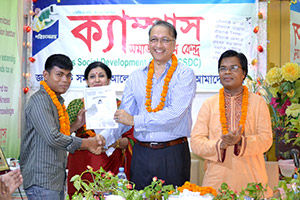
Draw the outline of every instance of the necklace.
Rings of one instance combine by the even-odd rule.
[[[59,117],[60,130],[59,131],[65,135],[70,135],[70,126],[69,117],[67,113],[65,105],[61,105],[56,95],[49,87],[45,81],[41,81],[40,84],[41,86],[42,84],[44,88],[52,100],[57,109]]]
[[[224,87],[220,89],[219,94],[219,102],[220,120],[222,128],[222,133],[225,135],[229,132],[227,126],[227,122],[225,112],[225,100],[224,91]],[[243,95],[241,112],[241,116],[239,124],[240,127],[242,124],[242,133],[244,132],[246,119],[247,115],[248,101],[249,94],[248,89],[246,86],[243,86]]]
[[[156,112],[162,110],[165,104],[164,102],[165,102],[167,94],[169,87],[169,83],[178,64],[178,62],[176,57],[173,53],[172,58],[172,63],[170,67],[164,80],[164,84],[162,93],[161,94],[160,102],[155,109],[152,109],[151,105],[152,101],[151,99],[152,81],[154,73],[154,60],[152,60],[149,66],[148,74],[147,74],[146,93],[146,101],[145,106],[146,104],[146,110],[149,112]]]

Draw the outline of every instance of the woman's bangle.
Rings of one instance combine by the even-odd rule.
[[[115,142],[117,142],[116,148],[119,148],[120,147],[120,143],[119,139]]]

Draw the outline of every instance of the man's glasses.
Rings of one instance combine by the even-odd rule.
[[[238,71],[240,67],[237,65],[233,65],[228,68],[223,66],[222,65],[219,69],[219,72],[222,72],[223,73],[229,70],[231,72],[238,72]]]
[[[174,39],[164,38],[158,39],[160,38],[151,38],[149,41],[150,43],[155,44],[159,42],[164,43],[162,44],[167,44],[172,41],[176,41]]]

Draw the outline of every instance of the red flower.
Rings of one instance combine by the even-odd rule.
[[[285,109],[284,108],[281,108],[277,109],[277,110],[280,116],[284,116],[285,114]]]
[[[131,184],[127,184],[126,186],[128,189],[132,189],[132,185]]]
[[[108,175],[109,174],[113,176],[115,174],[110,171],[108,171]]]
[[[291,105],[291,103],[289,99],[288,98],[282,106],[280,106],[282,107],[276,110],[278,111],[280,116],[282,116],[286,115],[285,110],[286,112],[287,107]]]
[[[271,100],[270,105],[274,106],[272,107],[276,109],[276,107],[277,107],[279,103],[277,102],[276,101],[280,98],[276,98],[272,97]]]
[[[156,182],[157,181],[157,177],[155,177],[157,176],[153,177],[153,181]]]

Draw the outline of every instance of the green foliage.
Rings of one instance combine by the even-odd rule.
[[[276,189],[283,190],[283,194],[278,198],[271,198],[271,200],[300,200],[300,178],[298,172],[298,177],[297,179],[287,178],[287,177],[279,182],[278,187],[276,187]]]
[[[85,197],[86,200],[94,200],[96,196],[104,200],[104,194],[107,193],[121,196],[128,200],[143,200],[142,196],[143,192],[142,193],[134,189],[135,185],[127,180],[120,179],[115,175],[110,172],[106,172],[102,167],[99,170],[95,171],[90,167],[88,165],[88,170],[84,171],[81,175],[76,175],[71,178],[71,182],[73,182],[74,186],[77,190],[73,196],[72,195],[72,200],[81,200]],[[84,174],[90,174],[94,180],[91,182],[82,178]]]
[[[144,193],[147,198],[150,198],[154,196],[154,197],[158,197],[158,198],[163,196],[165,198],[163,199],[168,199],[169,195],[169,192],[174,192],[175,190],[173,186],[174,185],[163,185],[164,181],[160,179],[157,179],[157,177],[154,177],[152,183],[144,188]]]
[[[71,182],[73,182],[74,186],[77,190],[73,196],[72,195],[72,200],[81,200],[84,198],[87,200],[94,200],[96,196],[104,200],[104,193],[109,193],[123,197],[127,200],[143,200],[145,196],[150,199],[154,197],[163,197],[168,200],[169,192],[175,192],[173,185],[163,185],[164,181],[163,180],[159,180],[155,177],[150,185],[145,187],[144,190],[139,191],[134,189],[135,188],[135,184],[127,180],[120,179],[115,175],[110,172],[106,172],[102,167],[99,170],[95,171],[90,167],[88,165],[88,170],[84,171],[81,175],[76,175],[71,178]],[[92,175],[93,181],[91,182],[87,180],[83,179],[83,175],[88,174]]]
[[[219,190],[219,194],[213,199],[216,200],[237,200],[239,199],[237,195],[237,193],[230,189],[230,188],[227,183],[223,183],[222,182],[221,187]]]
[[[243,187],[241,191],[239,194],[235,191],[231,190],[227,183],[223,183],[222,182],[221,189],[219,189],[219,194],[213,199],[216,200],[243,200],[251,198],[251,199],[256,200],[263,199],[264,197],[264,193],[266,190],[267,184],[264,188],[263,185],[260,183],[248,183],[247,187],[244,190]]]
[[[245,191],[245,195],[252,198],[255,200],[263,199],[264,197],[264,192],[268,190],[266,188],[267,186],[266,184],[266,187],[263,187],[261,183],[248,183],[247,186],[244,191]]]

